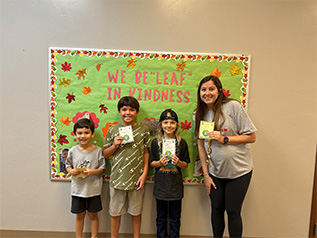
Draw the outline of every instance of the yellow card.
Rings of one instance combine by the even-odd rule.
[[[87,171],[87,168],[85,167],[83,168],[75,168],[75,170],[82,172],[78,175],[75,177],[85,177],[83,173],[83,171]]]
[[[199,136],[200,139],[209,139],[208,133],[214,131],[214,122],[200,121]]]

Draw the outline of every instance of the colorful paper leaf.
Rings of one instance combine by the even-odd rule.
[[[213,71],[212,69],[210,74],[219,78],[220,77],[222,72],[219,71],[218,67],[216,67]]]
[[[227,90],[223,89],[223,92],[228,99],[231,95],[229,92],[231,91]]]
[[[182,61],[182,62],[177,64],[178,67],[177,68],[176,67],[177,71],[182,70],[183,72],[185,65],[186,67],[186,62]]]
[[[90,93],[91,92],[91,88],[89,86],[87,87],[83,86],[83,90],[84,89],[82,92],[86,95]]]
[[[181,128],[184,130],[189,130],[191,127],[191,122],[189,122],[186,120],[183,122],[181,122]]]
[[[59,137],[59,138],[57,142],[58,144],[59,142],[62,146],[64,143],[67,144],[70,142],[65,138],[68,136],[64,135],[61,134]]]
[[[61,118],[60,122],[65,125],[68,126],[70,126],[68,125],[72,122],[69,120],[69,116],[68,115],[65,117],[61,117]]]
[[[71,64],[72,63],[67,63],[66,60],[64,64],[60,64],[62,65],[62,69],[65,73],[65,71],[70,71],[72,69]]]
[[[232,76],[236,74],[239,74],[240,67],[239,69],[238,64],[234,65],[236,66],[231,65],[231,69],[233,69],[228,71],[230,71]]]
[[[135,68],[133,67],[137,64],[135,62],[137,61],[135,61],[131,58],[132,59],[128,60],[129,64],[128,62],[127,67]]]
[[[100,112],[107,113],[107,109],[108,109],[104,104],[100,104],[99,106],[100,110]]]
[[[64,85],[62,86],[67,87],[67,85],[70,85],[70,81],[72,80],[63,78],[58,80],[60,81],[60,85]]]
[[[72,103],[70,102],[75,101],[75,95],[67,93],[66,99],[68,99],[68,103]]]
[[[79,80],[82,76],[83,79],[85,79],[85,75],[87,75],[86,70],[87,69],[80,69],[82,70],[78,69],[78,72],[75,74],[79,75],[77,77]]]

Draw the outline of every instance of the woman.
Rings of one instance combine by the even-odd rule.
[[[248,143],[254,143],[256,139],[255,133],[256,129],[242,106],[238,101],[228,98],[224,95],[221,82],[216,76],[207,76],[201,80],[198,88],[197,95],[198,102],[195,117],[195,136],[198,138],[200,121],[213,121],[215,124],[214,131],[208,133],[209,139],[198,139],[198,150],[202,166],[205,186],[211,200],[212,212],[212,225],[214,237],[223,237],[225,225],[224,216],[225,210],[228,217],[228,229],[230,237],[242,237],[242,229],[241,208],[251,179],[253,166],[250,150]]]

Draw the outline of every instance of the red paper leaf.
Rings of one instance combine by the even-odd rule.
[[[107,109],[108,109],[104,104],[100,104],[99,106],[100,110],[100,112],[107,113]]]
[[[60,65],[62,65],[62,69],[65,73],[65,71],[70,71],[72,69],[71,64],[71,63],[68,64],[65,60],[65,63]]]
[[[64,135],[60,135],[58,140],[57,143],[60,143],[62,146],[65,142],[67,144],[70,142],[65,138],[68,136]]]
[[[70,102],[75,101],[75,95],[67,93],[66,99],[68,99],[68,103],[72,103]]]
[[[188,122],[186,119],[185,122],[181,122],[181,128],[184,130],[189,130],[191,127],[191,122]]]

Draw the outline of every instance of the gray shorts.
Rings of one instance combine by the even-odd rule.
[[[109,211],[110,216],[120,216],[126,213],[128,213],[133,216],[137,216],[141,214],[143,209],[143,203],[144,199],[145,187],[144,187],[140,190],[120,190],[109,187],[110,194],[110,198]]]

